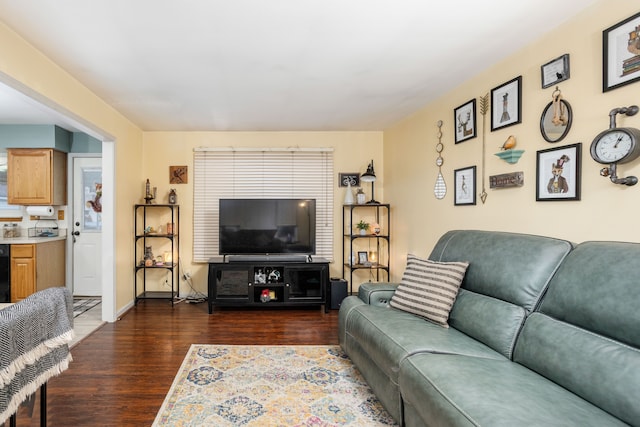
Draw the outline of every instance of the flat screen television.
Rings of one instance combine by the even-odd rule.
[[[295,254],[314,255],[316,247],[316,199],[219,199],[219,255],[226,255],[249,254],[254,255],[277,254]]]

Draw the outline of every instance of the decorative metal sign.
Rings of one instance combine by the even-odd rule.
[[[490,188],[493,189],[516,187],[520,187],[524,185],[524,174],[521,170],[520,172],[516,172],[497,175],[489,176]]]

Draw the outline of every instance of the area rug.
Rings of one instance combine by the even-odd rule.
[[[97,297],[74,297],[73,306],[74,318],[78,316],[96,306],[101,303],[101,298]]]
[[[156,417],[153,426],[246,426],[250,427],[279,426],[393,426],[397,425],[384,409],[360,374],[339,346],[238,346],[194,345],[190,348]]]

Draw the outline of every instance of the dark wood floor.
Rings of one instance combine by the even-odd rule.
[[[196,304],[180,303],[171,308],[167,301],[145,300],[125,314],[120,321],[105,325],[74,347],[71,352],[74,360],[68,370],[48,383],[48,426],[147,426],[151,425],[191,344],[282,345],[321,345],[338,344],[337,328],[338,311],[326,313],[319,308],[299,309],[218,309],[208,316],[206,303]],[[21,409],[17,426],[39,426],[38,401],[30,419]]]

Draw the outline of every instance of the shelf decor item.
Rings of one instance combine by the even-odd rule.
[[[376,176],[374,170],[373,161],[372,159],[370,163],[367,167],[366,171],[360,178],[362,182],[371,182],[371,200],[366,203],[368,204],[379,204],[379,202],[375,200],[374,195],[374,183],[376,180]]]
[[[368,230],[370,226],[371,225],[363,220],[360,220],[356,225],[356,227],[359,231],[360,235],[366,235]]]
[[[350,181],[348,181],[346,190],[345,194],[344,203],[346,205],[350,205],[354,203],[354,197]]]
[[[520,158],[524,152],[524,150],[515,150],[516,142],[516,138],[512,135],[510,135],[501,148],[504,150],[494,154],[508,163],[513,164],[517,163]]]
[[[362,188],[359,188],[357,191],[356,195],[357,203],[361,205],[366,203],[366,196]]]
[[[603,93],[640,80],[640,12],[608,28],[603,31]]]
[[[168,197],[168,203],[173,205],[177,203],[177,197],[176,190],[171,188]]]

